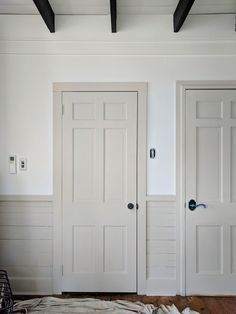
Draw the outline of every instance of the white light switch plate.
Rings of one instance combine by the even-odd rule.
[[[9,173],[11,174],[15,174],[17,173],[16,160],[16,156],[14,155],[10,155],[9,158],[8,162],[9,164]]]

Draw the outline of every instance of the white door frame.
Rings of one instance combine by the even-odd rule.
[[[186,147],[185,135],[186,129],[185,125],[186,115],[186,91],[190,89],[236,89],[236,81],[177,81],[176,86],[176,170],[176,181],[177,207],[179,211],[177,217],[177,224],[178,228],[177,233],[177,241],[179,250],[177,256],[177,268],[179,287],[179,293],[182,295],[186,295],[186,244],[185,230],[186,224],[185,197],[185,187],[186,183],[185,176],[186,175],[185,171],[186,159],[185,161]]]
[[[62,217],[62,131],[62,112],[63,108],[62,101],[62,92],[78,92],[82,91],[87,92],[126,92],[138,92],[138,117],[137,136],[138,140],[137,155],[137,202],[139,206],[137,213],[137,294],[146,294],[146,182],[147,136],[147,94],[148,84],[144,82],[130,83],[121,82],[123,83],[54,83],[53,86],[53,294],[62,294]]]

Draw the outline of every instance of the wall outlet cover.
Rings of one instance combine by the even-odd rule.
[[[19,161],[19,169],[23,171],[24,169],[24,171],[27,170],[27,159],[25,158],[20,158]]]

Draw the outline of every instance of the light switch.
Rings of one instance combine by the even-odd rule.
[[[19,163],[19,169],[21,170],[25,170],[23,171],[27,170],[27,159],[25,158],[20,158]]]
[[[9,166],[9,173],[11,174],[15,174],[17,173],[16,160],[16,156],[14,155],[10,155],[9,158],[9,162],[8,160]]]
[[[151,148],[150,151],[150,157],[151,159],[155,159],[156,157],[156,152],[155,148]]]

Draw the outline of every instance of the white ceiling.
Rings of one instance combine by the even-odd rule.
[[[117,0],[118,14],[173,14],[179,0]],[[50,3],[56,15],[57,14],[109,14],[109,0],[49,0]],[[202,14],[225,13],[236,13],[236,0],[196,0],[191,10],[190,14]],[[32,0],[0,0],[0,14],[39,14]]]

